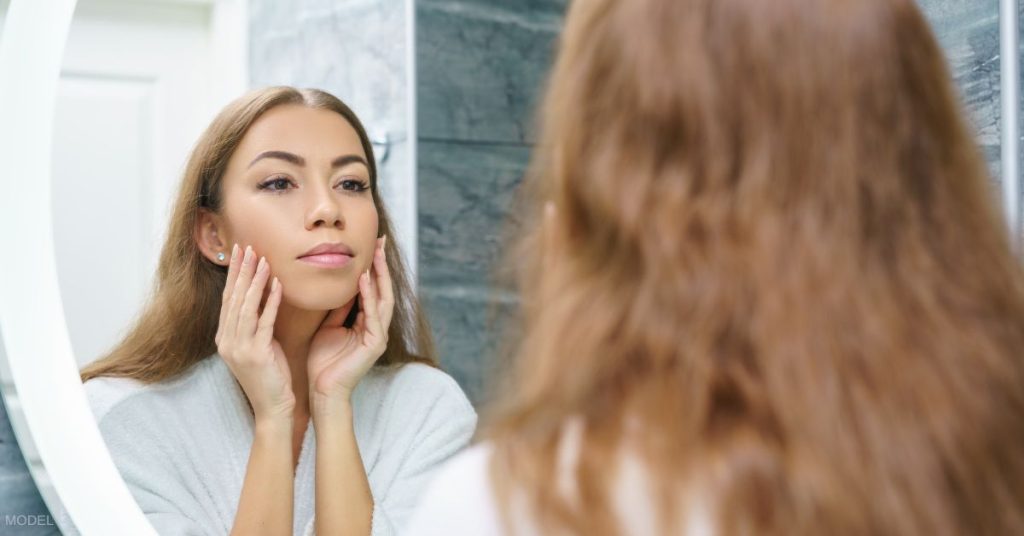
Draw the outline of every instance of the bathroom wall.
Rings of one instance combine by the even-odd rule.
[[[1000,174],[1000,123],[1001,119],[1000,82],[999,0],[918,0],[934,29],[946,55],[966,108],[972,120],[979,144],[984,152],[997,182]]]
[[[501,244],[500,232],[511,196],[525,169],[534,140],[533,111],[553,55],[553,45],[568,1],[564,0],[417,0],[416,53],[417,58],[419,237],[421,294],[434,328],[443,367],[456,378],[477,405],[485,398],[487,370],[494,361],[496,334],[487,318],[491,312],[499,319],[515,301],[515,296],[494,289],[491,279]]]
[[[53,517],[49,515],[49,511],[38,491],[19,448],[10,423],[6,407],[0,396],[0,534],[6,535],[45,536],[61,534]]]

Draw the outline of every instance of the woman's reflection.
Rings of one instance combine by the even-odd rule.
[[[324,91],[276,87],[252,91],[225,107],[198,141],[187,165],[160,260],[154,292],[136,323],[110,353],[83,369],[82,377],[101,430],[117,466],[140,506],[160,534],[253,534],[267,532],[392,534],[402,526],[434,468],[470,442],[477,416],[456,382],[437,368],[432,339],[408,280],[379,191],[372,147],[360,121],[345,104]]]

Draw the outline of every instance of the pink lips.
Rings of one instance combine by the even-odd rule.
[[[352,256],[339,253],[324,253],[300,257],[299,260],[319,266],[331,268],[343,267],[351,261]]]
[[[299,260],[315,265],[328,268],[337,268],[345,266],[350,262],[354,255],[352,249],[345,244],[340,242],[334,243],[323,243],[319,244],[299,257]]]

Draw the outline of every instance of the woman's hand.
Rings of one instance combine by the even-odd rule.
[[[293,416],[295,400],[288,363],[281,346],[273,337],[274,324],[282,293],[281,285],[275,277],[261,315],[259,308],[270,272],[269,263],[262,257],[258,265],[251,247],[247,246],[243,258],[236,243],[233,248],[223,295],[221,313],[215,341],[220,355],[239,382],[250,402],[257,422]]]
[[[329,313],[312,339],[307,366],[310,388],[311,408],[317,411],[335,402],[347,403],[356,385],[386,349],[389,328],[394,306],[394,293],[384,251],[386,236],[378,239],[371,270],[360,274],[358,282],[360,310],[352,328],[343,327],[349,308],[338,308]]]

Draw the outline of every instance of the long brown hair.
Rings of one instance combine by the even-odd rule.
[[[715,531],[721,534],[1024,534],[1024,279],[996,207],[990,181],[935,38],[913,0],[586,0],[571,3],[540,118],[540,142],[522,191],[528,226],[512,255],[523,303],[509,386],[483,434],[496,445],[490,469],[508,519],[510,498],[521,490],[544,533],[607,534],[621,530],[612,495],[622,452],[635,453],[647,471],[658,523],[666,533],[689,521],[677,507],[689,491],[705,497]],[[552,486],[564,424],[583,423],[573,495]]]
[[[215,337],[227,268],[211,262],[202,255],[195,241],[195,230],[200,207],[218,213],[222,205],[221,182],[230,157],[251,125],[264,113],[277,106],[295,104],[336,112],[347,120],[358,134],[369,164],[372,197],[379,216],[379,233],[391,236],[393,227],[380,196],[372,145],[363,126],[353,111],[339,99],[321,90],[279,86],[252,90],[225,107],[198,140],[188,161],[173,212],[166,241],[162,250],[153,290],[139,317],[121,341],[106,355],[84,367],[80,373],[83,382],[98,376],[129,377],[148,383],[170,379],[216,352]],[[429,328],[410,283],[396,242],[388,240],[386,257],[395,287],[395,312],[390,326],[387,349],[377,362],[381,366],[416,361],[436,366],[435,351]]]

